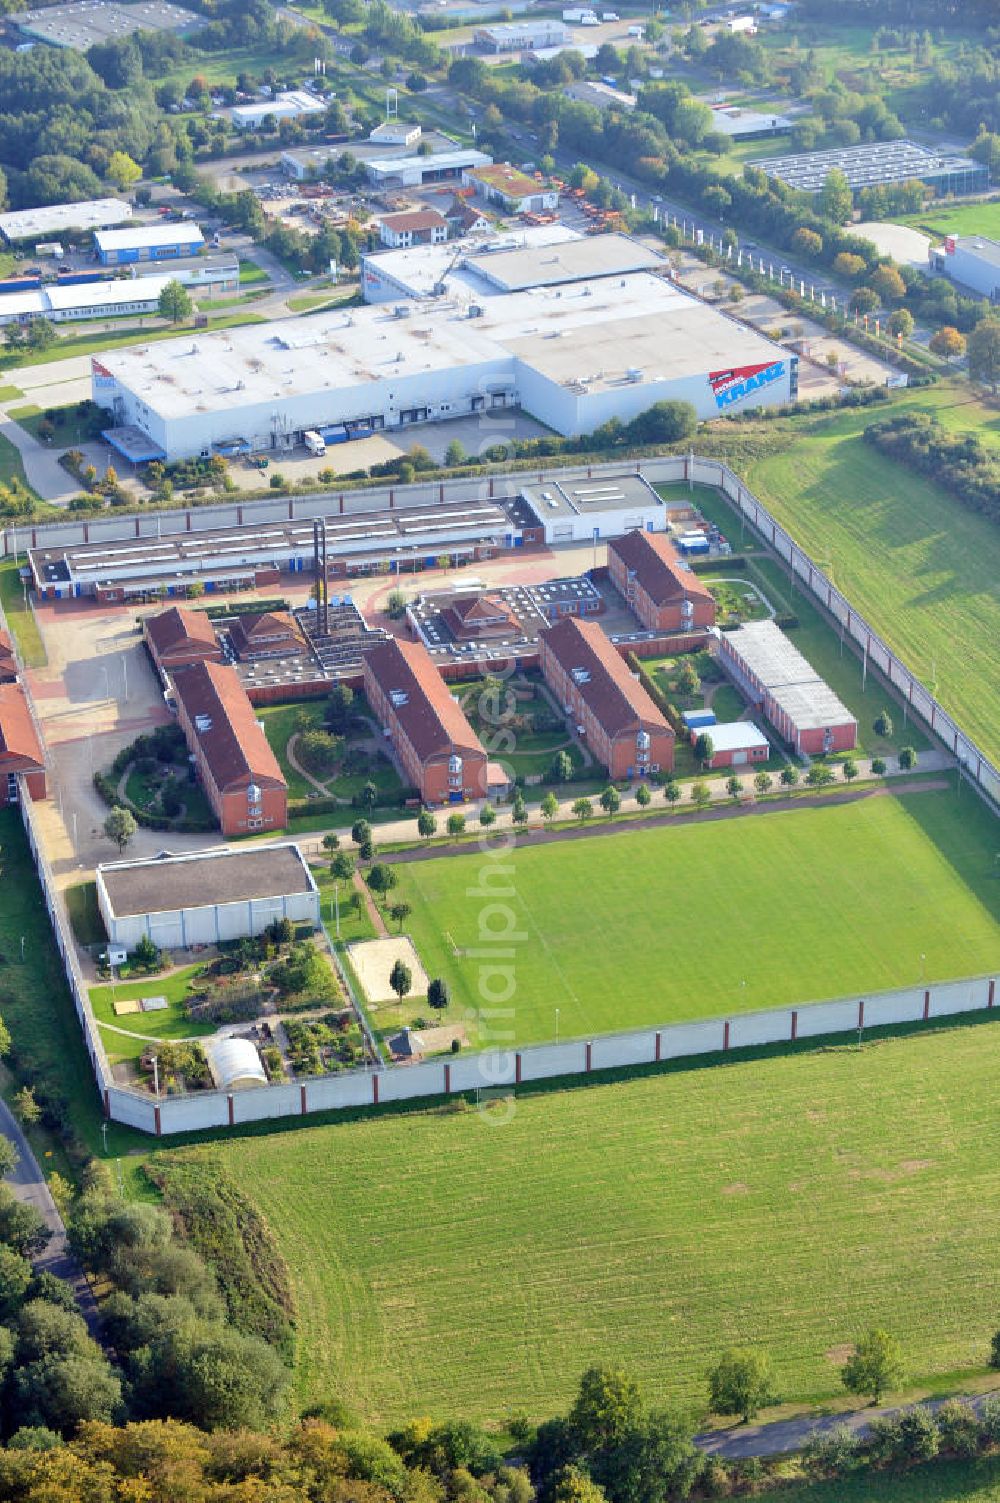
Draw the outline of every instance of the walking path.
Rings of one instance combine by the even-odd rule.
[[[65,1224],[49,1190],[39,1165],[19,1123],[5,1102],[0,1097],[0,1132],[13,1143],[19,1155],[19,1160],[7,1181],[18,1201],[32,1206],[42,1217],[51,1234],[46,1247],[32,1259],[38,1272],[48,1272],[65,1281],[71,1288],[91,1336],[99,1342],[103,1339],[96,1301],[82,1269],[68,1247]]]
[[[352,879],[355,890],[361,893],[367,912],[376,932],[377,937],[384,938],[388,936],[389,932],[381,912],[360,873],[356,870]]]
[[[726,788],[729,774],[679,781],[681,796],[670,818],[680,818],[681,811],[694,813],[689,791],[695,781],[705,781],[709,791],[708,807],[729,805],[733,811],[746,813],[753,796],[753,766],[735,770],[744,784],[744,799],[736,806]],[[373,825],[372,840],[376,847],[415,841],[416,819],[413,815]],[[858,782],[875,778],[876,788],[901,776],[912,776],[899,767],[896,758],[886,758],[887,769],[884,775],[872,775],[870,758],[857,758]],[[955,768],[954,758],[943,750],[921,751],[917,769],[918,773],[938,775]],[[572,805],[580,795],[570,783],[560,801],[552,822],[575,820]],[[497,818],[489,833],[514,829],[510,804],[496,808]],[[477,821],[481,802],[447,807],[447,814],[463,814],[472,827]],[[821,804],[848,792],[848,786],[838,776],[833,789],[818,793],[814,803]],[[621,813],[643,812],[634,791],[622,793]],[[583,831],[591,833],[601,826],[600,807],[595,794],[587,794],[595,808],[595,818],[586,822]],[[548,828],[535,805],[525,831]],[[304,847],[310,839],[315,839],[315,853],[320,851],[321,831],[299,840]],[[801,795],[790,802],[790,807],[802,807],[805,802]],[[605,822],[611,830],[631,827],[617,822]],[[774,800],[758,806],[762,811],[777,807]],[[662,790],[651,789],[654,801],[663,799]],[[773,776],[773,789],[780,789],[779,775]],[[805,785],[803,776],[798,786],[801,790]],[[855,788],[855,794],[870,791]],[[346,839],[343,829],[336,832]]]
[[[525,837],[534,845],[554,841],[626,834],[641,834],[647,830],[680,823],[685,824],[697,819],[703,822],[758,815],[777,811],[819,807],[830,803],[830,794],[819,793],[783,799],[769,799],[765,802],[726,803],[704,811],[685,809],[678,805],[673,812],[646,813],[643,818],[621,822],[596,813],[594,818],[553,829],[546,826],[532,825],[517,837],[523,842]],[[452,844],[414,845],[409,849],[391,853],[392,862],[407,863],[470,852],[475,846],[467,840]],[[890,790],[881,785],[850,789],[844,784],[836,798],[840,805],[889,795]],[[908,782],[899,792],[902,796],[940,790],[949,786],[944,780],[927,778]],[[492,830],[483,832],[486,839]]]
[[[29,433],[10,417],[6,408],[0,408],[0,436],[8,440],[20,453],[29,485],[45,500],[55,503],[64,503],[80,493],[81,487],[58,462],[58,453],[44,447]],[[16,405],[25,406],[25,400],[20,398]]]
[[[917,1406],[911,1405],[895,1407],[867,1408],[815,1417],[805,1415],[775,1422],[742,1425],[703,1433],[695,1437],[695,1443],[703,1452],[732,1460],[778,1455],[798,1451],[814,1436],[824,1435],[845,1428],[858,1437],[864,1437],[875,1419],[894,1418]],[[969,1397],[966,1401],[978,1414],[986,1402],[997,1395],[988,1393]],[[947,1401],[942,1398],[926,1401],[925,1407],[935,1412]]]

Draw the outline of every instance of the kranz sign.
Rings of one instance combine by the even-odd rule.
[[[718,408],[723,409],[734,404],[754,392],[782,378],[785,372],[785,362],[778,361],[773,363],[747,366],[709,373],[709,380]]]

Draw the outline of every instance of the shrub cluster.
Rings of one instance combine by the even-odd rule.
[[[1000,521],[1000,463],[975,433],[952,434],[945,431],[933,416],[919,412],[905,412],[882,420],[864,429],[864,440],[893,460],[933,479],[969,508],[984,514],[995,522]]]

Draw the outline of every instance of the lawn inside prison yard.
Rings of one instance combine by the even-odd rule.
[[[463,1021],[490,1000],[480,994],[481,968],[495,958],[479,929],[517,930],[511,967],[514,989],[503,1023],[518,1044],[572,1037],[766,1008],[987,972],[1000,962],[1000,880],[996,864],[998,828],[966,788],[960,795],[951,787],[897,796],[887,792],[852,802],[655,827],[638,822],[611,835],[555,840],[492,860],[477,852],[399,864],[390,901],[412,904],[406,925],[429,976],[447,980],[452,998],[443,1022]],[[475,1022],[467,1025],[471,1042],[477,1042]],[[490,1040],[488,1021],[478,1042]],[[482,961],[465,950],[487,951]]]
[[[860,437],[865,426],[887,416],[886,408],[795,420],[788,444],[745,467],[745,482],[820,566],[833,575],[838,587],[994,760],[1000,760],[1000,583],[1000,532],[988,518],[968,510],[937,485],[880,455]],[[950,432],[976,433],[988,446],[1000,444],[1000,416],[952,386],[945,385],[907,395],[889,408],[931,411]]]
[[[996,1063],[1000,1025],[991,1021],[900,1037],[667,1072],[638,1079],[522,1094],[478,1109],[449,1106],[210,1144],[193,1152],[221,1162],[270,1223],[290,1268],[297,1308],[299,1398],[306,1404],[337,1396],[366,1421],[385,1426],[420,1415],[503,1421],[516,1413],[540,1420],[569,1406],[581,1371],[593,1362],[621,1363],[639,1376],[651,1401],[704,1401],[706,1370],[724,1347],[760,1342],[773,1356],[775,1387],[785,1401],[820,1400],[843,1393],[838,1375],[845,1345],[872,1324],[887,1327],[903,1344],[909,1386],[984,1367],[997,1317],[996,1245],[1000,1230],[1000,1160],[996,1152]]]

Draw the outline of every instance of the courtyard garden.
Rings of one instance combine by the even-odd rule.
[[[398,806],[404,794],[403,782],[386,751],[379,728],[364,698],[339,685],[326,701],[313,700],[259,707],[257,714],[287,782],[291,801],[315,801],[323,797],[348,807]]]
[[[212,830],[217,822],[204,791],[195,780],[183,733],[175,722],[138,737],[119,752],[107,772],[94,774],[95,788],[109,805],[121,805],[130,809],[138,823],[154,829],[194,832]]]
[[[488,752],[506,765],[517,779],[549,781],[554,757],[561,752],[569,757],[574,777],[593,763],[570,734],[565,717],[547,689],[539,673],[531,672],[502,678],[479,677],[453,684],[452,691]]]

